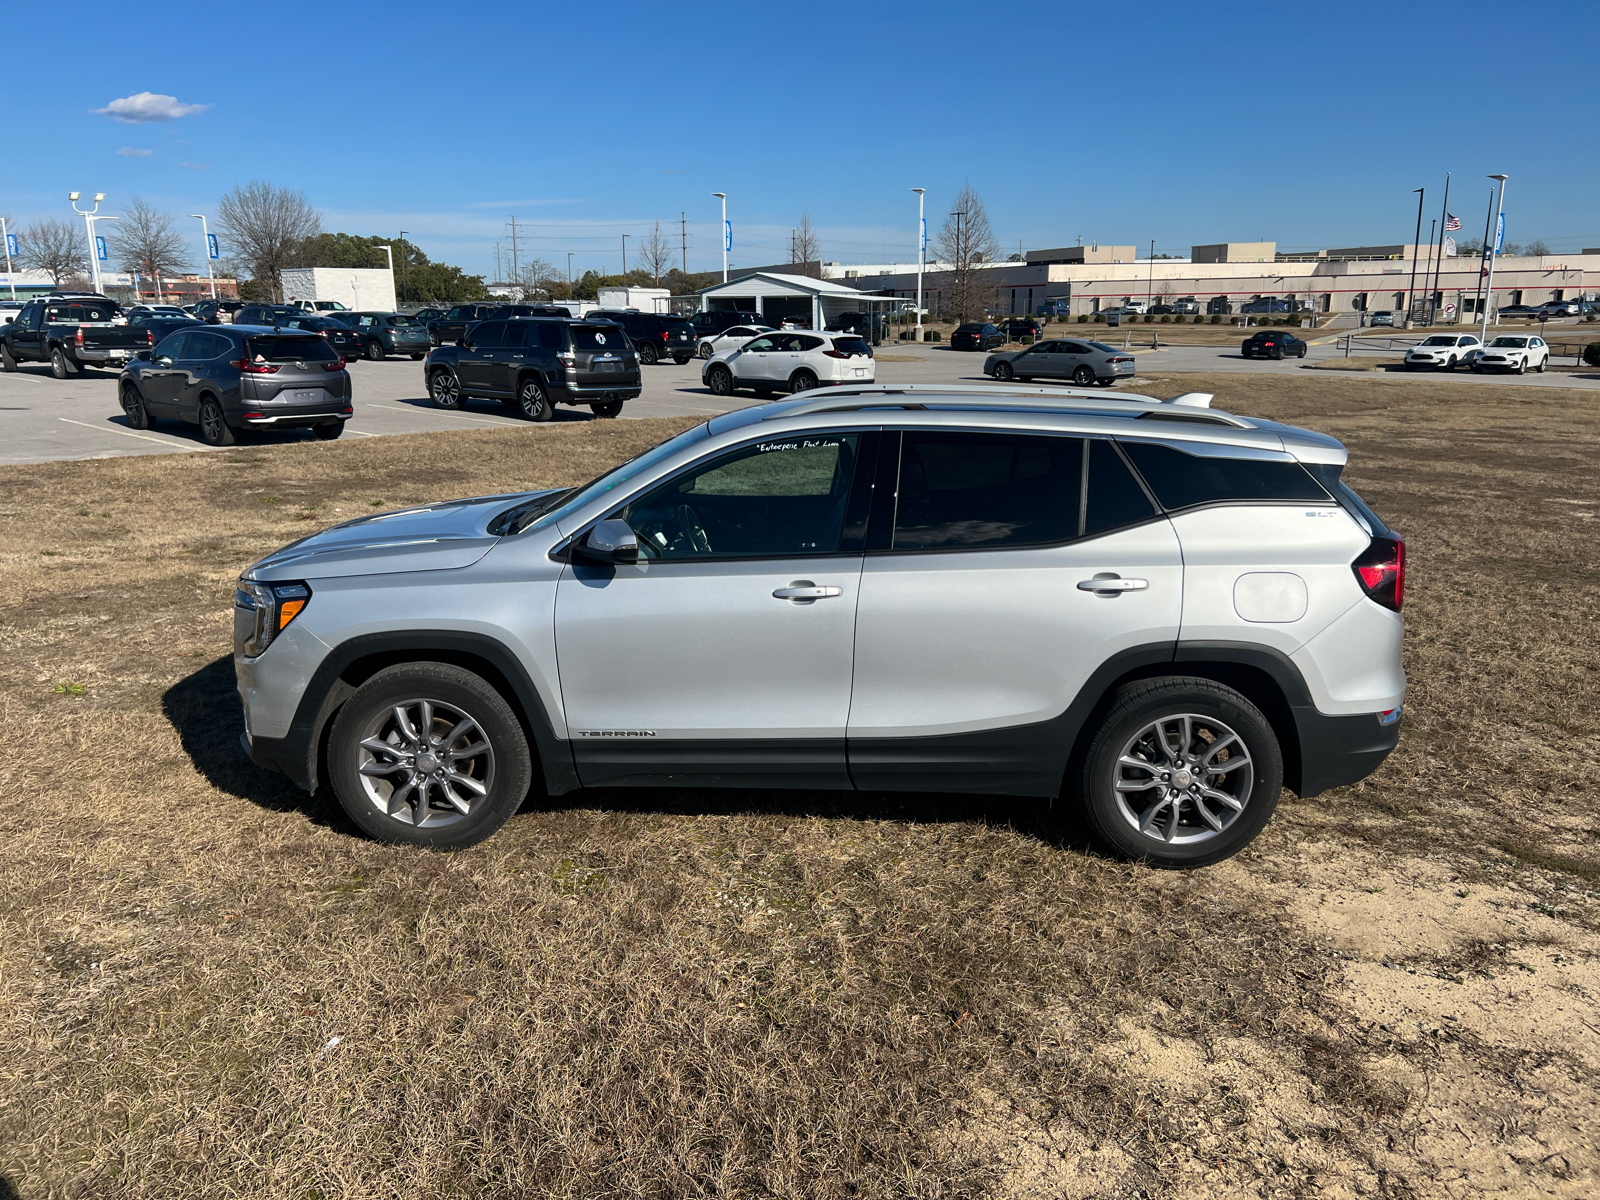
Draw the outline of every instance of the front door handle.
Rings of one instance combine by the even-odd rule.
[[[796,580],[788,586],[777,589],[771,594],[775,597],[797,603],[808,603],[818,599],[842,596],[842,588],[838,586],[819,586],[808,580]]]
[[[1080,590],[1093,592],[1099,595],[1115,595],[1123,592],[1145,590],[1149,589],[1149,581],[1141,578],[1122,578],[1113,573],[1100,573],[1095,578],[1078,582],[1076,586]]]

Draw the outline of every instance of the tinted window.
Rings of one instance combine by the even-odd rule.
[[[511,349],[523,348],[528,345],[528,325],[524,322],[511,322],[502,326],[503,332],[500,348]]]
[[[1169,510],[1216,502],[1237,501],[1327,501],[1330,497],[1298,463],[1252,459],[1203,457],[1155,443],[1126,442],[1122,445],[1162,505]]]
[[[742,349],[746,352],[763,352],[772,351],[775,347],[775,338],[771,336],[765,336],[756,338],[746,343]]]
[[[254,361],[258,360],[273,363],[304,361],[311,362],[337,361],[340,356],[324,338],[308,336],[280,335],[263,335],[248,339],[245,352]]]
[[[1049,437],[908,431],[904,434],[893,547],[897,550],[950,549],[1048,544],[1077,537],[1083,452],[1081,439]]]
[[[853,337],[837,337],[833,339],[833,347],[837,352],[854,356],[862,355],[870,357],[871,351],[867,342],[859,336]]]
[[[447,319],[455,320],[462,319],[467,315],[468,311],[465,307],[457,307],[452,309],[445,315]]]
[[[538,343],[541,348],[560,350],[565,348],[565,339],[560,325],[550,322],[542,322],[537,325],[538,337]]]
[[[505,328],[505,324],[501,322],[482,322],[472,327],[467,333],[467,339],[474,348],[495,348],[501,346]]]
[[[1146,520],[1155,515],[1154,507],[1112,444],[1108,441],[1092,439],[1088,442],[1089,474],[1087,492],[1088,502],[1085,516],[1084,534],[1092,535]]]
[[[571,329],[574,347],[579,350],[593,350],[615,352],[625,351],[628,347],[628,341],[622,330],[614,326],[593,326],[573,325]]]
[[[795,351],[809,351],[817,349],[824,345],[823,339],[813,336],[795,336],[790,339],[788,348]]]
[[[1089,347],[1081,343],[1073,342],[1061,342],[1059,353],[1080,355],[1089,353]]]
[[[407,315],[397,315],[385,319],[388,324],[395,327],[417,327],[421,325],[415,318]]]
[[[220,357],[231,352],[234,346],[231,340],[221,334],[195,332],[190,334],[186,344],[183,357],[191,361],[209,361]]]
[[[152,357],[167,357],[175,360],[183,356],[184,348],[191,335],[186,332],[179,332],[168,337],[161,341],[154,351]]]
[[[641,557],[670,559],[802,555],[837,553],[860,435],[819,434],[763,443],[735,452],[669,482],[627,506],[620,514],[638,534]]]
[[[977,324],[963,324],[955,332],[962,333],[975,333],[982,332],[985,327]]]
[[[693,331],[691,323],[686,319],[671,318],[659,321],[659,325],[670,333],[674,335],[680,332],[692,335]]]

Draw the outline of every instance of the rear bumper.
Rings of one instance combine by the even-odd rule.
[[[1395,748],[1399,737],[1401,710],[1397,708],[1388,714],[1325,715],[1312,708],[1296,707],[1293,712],[1300,739],[1300,781],[1295,790],[1304,798],[1310,798],[1330,789],[1355,783],[1372,774]]]
[[[82,347],[67,347],[67,352],[75,359],[82,362],[113,362],[121,365],[132,359],[136,350],[129,348],[115,348],[109,349]],[[137,349],[147,349],[148,347],[141,346]]]
[[[292,412],[266,414],[259,416],[244,416],[240,418],[245,425],[284,428],[303,427],[326,423],[332,420],[346,421],[353,417],[353,409],[344,405],[327,407],[315,406],[309,409],[298,409]]]
[[[628,400],[639,397],[643,391],[641,385],[636,381],[617,385],[567,385],[558,389],[563,394],[558,398],[575,401],[581,400],[585,402],[595,401]]]

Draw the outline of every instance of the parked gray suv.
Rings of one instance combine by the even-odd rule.
[[[354,821],[374,837],[429,847],[467,846],[495,832],[531,794],[557,796],[585,786],[721,786],[983,793],[1070,799],[1112,849],[1171,866],[1211,863],[1243,848],[1269,820],[1284,783],[1305,797],[1367,776],[1396,745],[1402,695],[1403,544],[1339,478],[1347,451],[1324,434],[1211,410],[1206,395],[1162,401],[1041,387],[849,386],[715,417],[579,488],[459,500],[357,519],[289,545],[249,567],[238,580],[234,653],[250,757],[312,791],[326,781]]]

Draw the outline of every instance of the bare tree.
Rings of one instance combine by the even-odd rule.
[[[1522,248],[1525,255],[1534,256],[1545,256],[1551,253],[1547,244],[1543,241],[1537,239],[1528,243]]]
[[[524,298],[550,298],[552,287],[565,284],[561,274],[553,264],[546,260],[535,258],[523,261],[520,265],[520,276],[516,283],[524,291]]]
[[[985,280],[986,273],[980,265],[993,259],[999,248],[980,196],[968,182],[957,195],[950,215],[942,226],[936,241],[936,252],[942,263],[946,264],[945,285],[949,295],[948,307],[960,322],[981,314],[986,300],[990,299],[993,289]]]
[[[121,214],[116,226],[114,244],[122,270],[155,279],[157,299],[161,298],[161,279],[163,275],[187,266],[185,239],[174,227],[173,217],[152,207],[135,195]]]
[[[87,234],[79,229],[76,222],[52,218],[35,222],[24,229],[19,236],[20,257],[24,265],[46,272],[50,275],[55,286],[60,287],[72,277],[88,271]]]
[[[792,261],[800,265],[802,275],[808,276],[812,274],[810,265],[813,260],[817,261],[816,277],[821,276],[820,249],[819,239],[815,228],[810,221],[808,213],[803,213],[799,223],[793,234]]]
[[[321,219],[302,193],[257,180],[243,186],[236,186],[223,196],[218,205],[217,227],[230,243],[235,254],[249,265],[254,280],[265,289],[273,300],[281,300],[281,270],[291,264],[298,243],[321,232]]]
[[[656,222],[652,231],[641,240],[638,256],[639,266],[646,271],[654,278],[656,286],[660,286],[662,277],[671,269],[676,250],[672,243],[663,233],[659,222]]]

